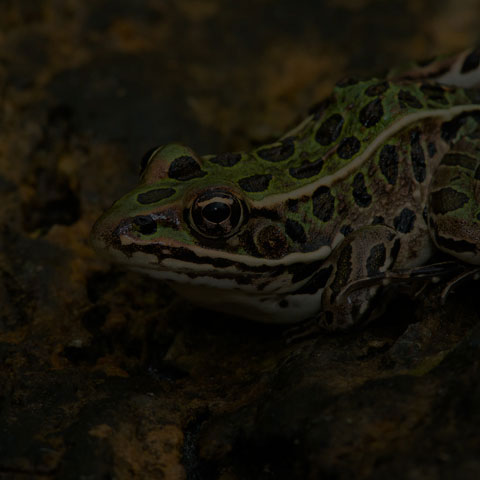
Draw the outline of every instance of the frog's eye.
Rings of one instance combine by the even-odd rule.
[[[245,210],[242,202],[235,195],[228,191],[217,189],[213,189],[204,192],[195,199],[190,209],[189,221],[192,228],[205,237],[214,238],[226,238],[236,233],[245,220]]]

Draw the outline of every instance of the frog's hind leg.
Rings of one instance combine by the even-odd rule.
[[[462,138],[454,144],[449,152],[444,156],[434,174],[429,188],[428,211],[428,222],[431,235],[437,247],[441,250],[465,262],[476,265],[480,265],[480,134],[478,128],[473,136]]]

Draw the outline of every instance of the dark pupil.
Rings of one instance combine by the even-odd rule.
[[[226,203],[218,202],[212,202],[204,207],[202,210],[202,216],[208,221],[214,223],[220,223],[229,218],[231,212],[230,207]]]
[[[134,218],[133,223],[137,226],[139,231],[143,234],[146,235],[151,234],[155,232],[157,228],[157,225],[155,221],[149,216],[138,216]]]

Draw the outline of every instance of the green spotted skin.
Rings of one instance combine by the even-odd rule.
[[[170,282],[181,294],[202,305],[259,321],[292,323],[316,316],[325,328],[344,328],[366,317],[372,300],[384,286],[386,273],[422,266],[437,247],[468,263],[480,264],[479,209],[480,169],[477,163],[480,136],[479,51],[473,50],[383,79],[341,82],[301,124],[276,142],[245,152],[199,156],[187,147],[175,143],[154,149],[143,158],[140,185],[118,201],[98,220],[92,231],[92,243],[96,250],[111,260]]]

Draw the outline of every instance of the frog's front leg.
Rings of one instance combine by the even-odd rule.
[[[368,314],[371,301],[378,292],[385,274],[394,264],[400,248],[400,234],[390,227],[383,225],[374,225],[361,228],[352,233],[337,246],[326,262],[326,267],[332,266],[332,272],[325,286],[322,296],[322,309],[318,318],[321,327],[331,330],[347,328],[357,322]],[[356,284],[356,288],[350,289],[349,286]]]

